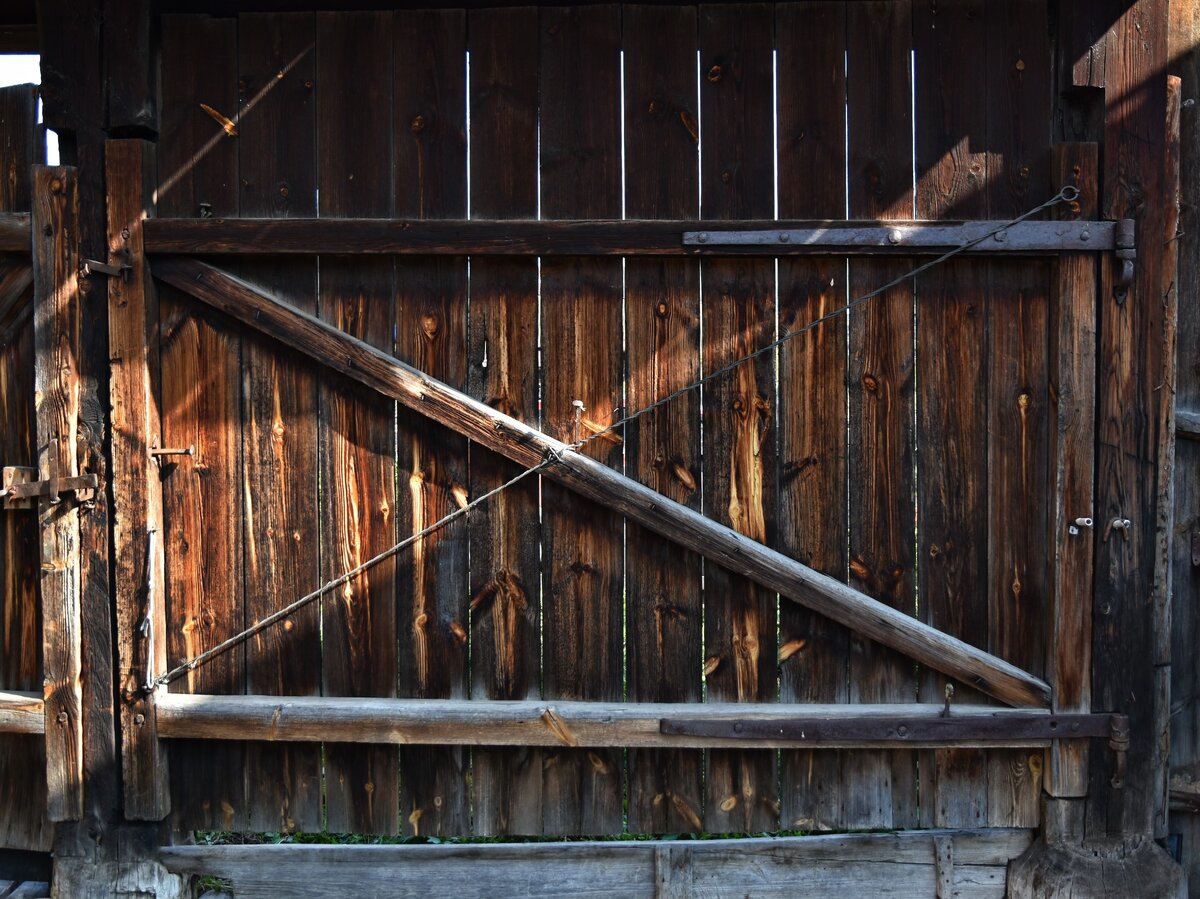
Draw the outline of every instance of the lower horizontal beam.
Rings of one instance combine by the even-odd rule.
[[[786,747],[807,746],[856,748],[896,746],[1045,747],[1053,737],[1108,736],[1110,715],[1054,715],[1045,711],[982,706],[956,706],[947,717],[938,704],[841,705],[608,703],[597,702],[426,700],[334,697],[295,697],[164,694],[157,702],[157,728],[161,738],[395,744],[601,747]]]
[[[304,898],[340,895],[473,899],[520,895],[530,897],[703,896],[715,899],[872,896],[910,897],[939,895],[939,873],[950,879],[951,894],[962,899],[1004,896],[1006,865],[1030,847],[1034,833],[1020,828],[971,831],[911,831],[902,833],[708,840],[673,840],[403,845],[183,845],[160,848],[158,859],[169,871],[181,875],[206,875],[229,880],[238,899],[285,896]],[[939,871],[935,849],[939,845],[950,847],[953,868]]]
[[[38,694],[29,692],[0,692],[0,733],[44,734],[44,705],[42,697]]]

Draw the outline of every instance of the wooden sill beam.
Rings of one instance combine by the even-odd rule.
[[[0,733],[44,734],[45,730],[43,698],[38,694],[30,692],[19,692],[8,691],[0,693]]]
[[[637,220],[531,221],[344,219],[200,219],[154,219],[145,223],[146,252],[212,254],[300,254],[601,255],[873,255],[936,255],[991,233],[1000,223],[995,221],[948,222],[910,221],[893,222],[812,220],[796,221],[641,221]],[[1013,226],[973,248],[970,253],[1036,254],[1112,250],[1115,246],[1115,222],[1027,221]]]
[[[1111,731],[1111,715],[1054,715],[1046,711],[967,705],[954,707],[948,717],[940,704],[812,705],[712,703],[622,703],[524,700],[520,701],[426,700],[340,697],[296,697],[178,694],[161,696],[155,707],[160,738],[392,744],[603,747],[765,747],[875,748],[902,745],[917,747],[1047,747],[1053,734],[1107,738]]]
[[[936,630],[840,582],[713,521],[548,436],[432,378],[386,354],[206,263],[172,256],[155,262],[154,275],[234,318],[434,420],[530,469],[552,455],[559,459],[544,475],[737,573],[950,677],[1013,706],[1049,707],[1051,689],[1045,682],[986,652]]]

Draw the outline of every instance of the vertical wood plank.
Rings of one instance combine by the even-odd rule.
[[[1049,262],[1005,260],[992,263],[989,315],[990,321],[988,520],[991,524],[988,552],[989,650],[1026,670],[1040,675],[1043,671],[1047,605],[1048,435],[1049,382],[1047,321],[1050,287]],[[988,209],[993,219],[1017,215],[1048,198],[1051,192],[1049,172],[1051,58],[1045,0],[1020,0],[1001,6],[988,4],[988,144],[989,150]],[[1014,750],[990,752],[988,766],[989,826],[1037,826],[1043,754]]]
[[[73,168],[36,166],[33,176],[34,376],[39,479],[78,476],[77,435],[80,393],[78,360],[82,325],[78,282],[80,266],[78,222],[78,183]],[[60,498],[42,497],[37,501],[40,539],[43,669],[47,802],[48,817],[53,821],[79,820],[83,814],[83,757],[80,545],[78,497],[69,493]]]
[[[987,569],[988,525],[986,514],[988,447],[987,386],[988,326],[987,267],[971,260],[953,260],[917,280],[917,420],[918,584],[923,619],[932,626],[983,648],[988,644],[988,596],[979,586]],[[987,211],[987,111],[977,98],[986,94],[987,72],[985,3],[974,0],[940,3],[924,0],[914,5],[914,34],[917,181],[916,212],[917,218],[985,218]],[[980,750],[947,749],[920,753],[922,826],[938,827],[981,827],[987,822],[986,753]],[[921,672],[920,699],[935,703],[943,701],[948,679],[932,671]],[[980,695],[958,683],[954,703],[979,701]]]
[[[122,767],[125,817],[135,820],[162,820],[171,809],[165,752],[158,740],[154,711],[154,694],[142,695],[148,670],[160,673],[167,669],[163,544],[163,509],[160,467],[149,451],[158,443],[161,427],[157,390],[159,371],[158,344],[158,307],[143,247],[143,220],[152,208],[155,171],[154,145],[137,140],[109,141],[105,150],[110,262],[133,266],[127,278],[108,278],[112,463],[114,575],[121,698]]]
[[[287,349],[246,331],[243,337],[242,377],[243,429],[242,501],[245,509],[245,579],[247,623],[253,623],[318,586],[319,573],[318,542],[317,374],[309,362],[290,356]],[[269,218],[316,215],[314,81],[316,48],[315,17],[311,14],[248,14],[238,19],[238,122],[239,214]],[[316,746],[252,743],[246,745],[247,828],[257,831],[321,830],[320,748]],[[247,691],[272,695],[314,695],[320,692],[320,605],[312,604],[283,623],[256,636],[246,645]],[[316,312],[316,262],[310,259],[279,258],[240,262],[236,273],[306,312]]]
[[[620,61],[621,17],[616,5],[539,10],[541,217],[546,218],[617,218],[621,216]],[[611,700],[623,698],[623,518],[554,484],[543,481],[544,597],[544,694],[556,698]],[[544,379],[543,430],[559,439],[573,442],[610,425],[622,409],[621,263],[616,259],[565,258],[543,259],[541,277]],[[544,762],[543,827],[547,834],[594,834],[618,832],[623,825],[623,755],[614,749],[562,750],[548,754]],[[587,453],[611,465],[621,467],[620,434],[590,444]],[[576,425],[574,402],[583,402],[580,425]]]
[[[168,623],[168,657],[173,663],[191,657],[244,628],[242,553],[240,360],[241,344],[239,328],[164,287],[159,295],[162,423],[162,446],[194,447],[195,453],[163,469],[164,540]],[[236,110],[236,22],[204,16],[168,16],[162,20],[162,132],[158,159],[157,216],[166,217],[237,214],[237,144],[198,104],[203,103],[231,118]],[[231,830],[243,826],[245,812],[242,746],[183,742],[171,747],[172,821],[175,829]],[[239,647],[198,668],[171,688],[188,692],[239,693],[244,690],[244,649]]]
[[[38,514],[32,510],[9,510],[0,515],[0,689],[36,691],[41,684],[41,625],[38,595]],[[0,735],[0,846],[43,851],[49,850],[54,831],[46,814],[45,742],[40,736]],[[34,421],[34,356],[32,319],[26,315],[0,338],[0,420],[7,424],[0,432],[0,457],[5,465],[34,466],[36,457],[36,427]],[[30,85],[0,88],[0,169],[13,175],[0,180],[0,211],[29,211],[31,202],[31,165],[42,158],[34,143],[36,132],[36,89]],[[21,300],[31,308],[34,294],[31,283]],[[28,267],[30,259],[21,257],[10,264]]]
[[[697,80],[696,66],[697,18],[694,8],[624,6],[626,218],[695,218],[699,203]],[[679,548],[634,524],[627,525],[626,543],[629,698],[635,701],[699,702],[701,698],[701,561],[697,555]],[[629,258],[626,262],[627,405],[638,410],[699,378],[699,264],[691,260],[652,260]],[[627,425],[626,460],[628,475],[695,510],[701,505],[699,391],[693,391]],[[702,830],[702,751],[629,750],[629,830],[638,834]]]
[[[1053,688],[1053,709],[1060,712],[1091,711],[1091,694],[1093,563],[1096,528],[1074,526],[1076,518],[1091,518],[1094,503],[1097,261],[1091,254],[1063,254],[1058,258],[1056,282],[1049,314],[1050,415],[1049,434],[1053,506],[1047,536],[1047,557],[1051,564],[1048,586],[1052,611],[1048,644],[1047,677]],[[1095,218],[1098,213],[1098,149],[1095,144],[1062,144],[1054,147],[1052,166],[1055,187],[1076,186],[1081,192],[1077,203],[1057,207],[1056,216],[1062,220]],[[1059,741],[1050,748],[1045,771],[1045,790],[1059,798],[1087,796],[1088,741]]]
[[[472,698],[525,699],[539,694],[541,589],[538,483],[526,480],[473,511],[469,525]],[[482,218],[536,218],[538,210],[537,110],[538,106],[538,14],[535,8],[475,9],[468,12],[468,38],[471,57],[470,86],[471,216]],[[471,260],[468,342],[468,393],[527,423],[537,422],[537,261],[533,259],[476,258]],[[474,829],[477,834],[541,834],[543,750],[477,748],[472,757]],[[517,475],[519,468],[493,452],[471,446],[470,495],[474,498]]]
[[[388,217],[394,209],[392,181],[392,17],[390,13],[319,13],[317,21],[317,124],[319,211],[323,217]],[[394,402],[364,394],[346,380],[325,376],[320,386],[322,481],[326,486],[327,505],[321,539],[323,576],[335,577],[394,544],[396,533]],[[323,626],[323,690],[328,695],[395,696],[396,686],[396,559],[389,559],[357,577],[326,602]],[[398,759],[396,747],[331,745],[326,745],[326,824],[331,831],[390,833],[398,831]],[[392,259],[320,258],[319,316],[348,333],[391,353],[394,347],[394,283]]]
[[[772,7],[759,5],[705,5],[700,12],[702,157],[702,218],[771,218],[773,211]],[[759,541],[769,543],[774,537],[776,507],[774,362],[766,354],[709,383],[704,390],[704,474],[703,507],[706,514]],[[777,697],[776,640],[776,596],[744,579],[710,565],[705,567],[705,667],[709,698],[727,701],[772,701]],[[704,371],[711,371],[758,348],[775,337],[774,265],[769,259],[705,261],[702,270],[703,287]],[[779,815],[774,756],[772,752],[713,750],[708,754],[705,829],[721,832],[752,832],[776,829]]]
[[[848,459],[851,579],[859,589],[907,614],[914,614],[913,401],[913,300],[911,284],[903,284],[870,301],[850,317],[849,352],[850,437]],[[852,2],[847,8],[849,183],[849,217],[877,219],[912,217],[912,183],[910,69],[911,4],[907,2]],[[844,827],[904,827],[916,821],[915,752],[867,752],[843,754]],[[850,700],[859,702],[904,701],[916,695],[912,663],[864,640],[851,639]],[[910,269],[910,259],[851,263],[849,296],[860,296]]]
[[[395,215],[414,219],[466,217],[466,19],[462,10],[397,12],[394,25]],[[399,561],[400,694],[426,698],[464,698],[467,690],[468,632],[468,536],[466,522],[461,520],[415,544]],[[467,263],[463,257],[396,260],[397,356],[457,389],[465,386]],[[417,533],[467,501],[467,441],[405,409],[398,414],[397,470],[399,478],[398,535]],[[471,832],[465,750],[461,748],[408,747],[400,749],[402,827],[412,835],[461,835]]]
[[[846,318],[839,316],[782,345],[779,352],[779,549],[808,565],[839,579],[846,579]],[[846,214],[845,141],[845,3],[808,2],[776,5],[778,124],[779,216],[784,217],[844,218]],[[847,698],[849,631],[790,602],[780,604],[779,664],[782,702],[844,702]],[[781,826],[788,829],[829,830],[841,826],[840,752],[799,750],[781,752]],[[782,332],[798,331],[847,302],[845,258],[780,258],[779,263],[779,323]]]

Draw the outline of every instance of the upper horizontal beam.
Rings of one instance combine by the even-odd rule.
[[[780,221],[760,220],[732,222],[611,220],[569,221],[527,221],[347,219],[200,219],[152,219],[144,222],[146,251],[205,254],[314,254],[587,255],[839,255],[880,254],[923,255],[940,254],[986,236],[1003,223],[995,221],[949,222],[892,222],[808,220]],[[967,252],[1040,254],[1112,250],[1115,245],[1115,222],[1029,221],[1010,226]]]
[[[155,265],[153,274],[179,289],[288,346],[525,467],[532,468],[554,458],[544,475],[691,550],[879,643],[1011,705],[1048,707],[1051,689],[1044,681],[989,653],[946,634],[672,500],[555,439],[447,385],[231,275],[197,260],[169,256]]]
[[[377,698],[192,695],[175,693],[160,696],[155,714],[160,738],[399,744],[604,747],[789,747],[864,748],[893,746],[1046,747],[1054,736],[1109,737],[1111,715],[1053,715],[1045,711],[961,705],[945,716],[940,704],[812,705],[713,703],[630,703],[561,701],[423,700]]]
[[[0,691],[0,733],[44,734],[44,701],[40,694],[29,692]]]

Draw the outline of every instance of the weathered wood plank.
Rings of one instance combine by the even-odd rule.
[[[696,70],[697,18],[695,8],[624,6],[623,12],[626,214],[636,218],[694,215],[699,203]],[[701,701],[701,561],[695,554],[678,549],[632,522],[626,530],[628,694],[632,701]],[[638,410],[700,377],[699,265],[695,261],[628,259],[624,268],[628,407]],[[628,425],[624,438],[628,476],[697,511],[700,504],[700,416],[697,390]],[[701,830],[703,755],[698,752],[629,752],[629,830],[638,834]]]
[[[781,346],[779,353],[779,522],[777,547],[784,553],[840,581],[847,580],[846,529],[846,322],[844,317],[831,320]],[[779,182],[779,215],[845,215],[845,3],[809,3],[778,5],[776,11]],[[849,637],[845,629],[809,611],[787,604],[780,608],[779,665],[781,701],[846,701]],[[781,753],[781,827],[815,830],[838,829],[841,815],[840,758],[835,751]],[[779,325],[782,332],[800,329],[846,302],[845,259],[835,256],[828,259],[779,259]],[[824,36],[814,44],[812,35]]]
[[[524,699],[540,692],[541,576],[538,485],[533,479],[514,487],[472,513],[470,521],[472,694],[475,698]],[[537,118],[538,92],[537,10],[533,8],[473,10],[468,14],[468,37],[471,56],[471,217],[536,217],[538,197]],[[523,422],[535,425],[538,419],[538,271],[535,259],[471,259],[467,394]],[[479,834],[541,834],[543,752],[539,750],[496,750],[481,748],[473,753],[474,831]],[[520,471],[516,465],[479,444],[471,444],[470,495],[475,497],[508,481]]]
[[[11,510],[0,513],[0,690],[42,691],[40,608],[38,598],[38,518],[34,510]],[[21,313],[0,324],[0,422],[0,457],[5,465],[33,466],[36,461],[36,434],[34,404],[33,290],[29,254],[31,247],[27,226],[22,251],[24,258],[6,262],[28,272],[29,285],[20,296]],[[45,741],[37,736],[0,736],[0,846],[41,851],[49,850],[54,830],[46,815]],[[33,133],[36,129],[36,96],[31,86],[0,88],[0,169],[14,175],[0,180],[0,211],[29,210],[31,165],[42,158],[33,147]]]
[[[248,325],[270,334],[362,384],[386,394],[527,467],[539,466],[549,453],[557,460],[546,474],[720,564],[856,630],[866,636],[1011,704],[1041,706],[1049,704],[1049,688],[1044,682],[865,596],[861,593],[741,535],[625,477],[567,445],[450,388],[325,323],[292,308],[225,273],[197,261],[165,259],[156,264],[156,275]]]
[[[1049,315],[1050,355],[1050,469],[1053,503],[1047,537],[1047,556],[1051,566],[1049,581],[1052,615],[1047,643],[1047,674],[1054,690],[1053,707],[1059,711],[1087,711],[1091,706],[1093,556],[1096,528],[1076,525],[1077,518],[1092,518],[1095,462],[1096,319],[1097,263],[1093,257],[1066,253],[1059,259]],[[1059,216],[1089,217],[1095,214],[1099,202],[1098,157],[1096,144],[1061,144],[1054,148],[1052,162],[1055,184],[1077,186],[1081,192],[1078,203],[1059,209]],[[1045,790],[1054,797],[1086,797],[1089,745],[1083,741],[1057,742],[1046,760]]]
[[[172,694],[160,703],[159,730],[169,738],[237,739],[243,736],[270,741],[324,740],[347,743],[524,745],[558,747],[634,747],[931,746],[959,742],[968,746],[1046,746],[1057,732],[1106,737],[1111,727],[1111,716],[1054,716],[1043,710],[1019,710],[971,705],[944,717],[941,703],[806,705],[715,703],[624,703],[559,700],[431,700],[325,697],[203,696]]]
[[[147,225],[151,252],[192,252],[230,254],[305,254],[320,253],[507,256],[512,255],[572,256],[579,255],[717,255],[798,256],[821,255],[937,255],[980,238],[966,253],[1050,255],[1077,247],[1098,252],[1114,248],[1115,222],[1068,224],[1032,221],[1005,228],[1001,237],[988,237],[996,223],[983,221],[929,223],[909,220],[909,210],[894,221],[823,219],[747,219],[713,222],[693,219],[550,221],[504,221],[494,218],[438,222],[407,219],[299,219],[292,221],[210,218],[181,221],[158,220]],[[6,228],[0,218],[0,250],[23,239],[20,221]]]
[[[40,694],[29,692],[0,691],[0,733],[29,734],[45,734],[44,708],[44,700]]]
[[[539,110],[541,215],[547,218],[620,216],[622,203],[621,148],[621,9],[614,5],[539,10],[540,105]],[[542,518],[544,585],[543,696],[586,699],[619,699],[623,692],[623,517],[557,485],[543,481]],[[541,261],[542,430],[569,444],[613,423],[622,407],[622,267],[616,259],[564,258]],[[550,754],[544,762],[543,831],[549,834],[592,834],[616,832],[622,828],[624,763],[620,752],[563,750]],[[584,451],[608,466],[622,467],[621,431],[593,443]]]
[[[393,209],[391,158],[393,81],[391,75],[393,38],[391,13],[318,13],[316,95],[318,189],[322,216],[389,215]],[[364,395],[347,379],[326,377],[320,385],[321,480],[328,490],[321,536],[322,576],[336,577],[393,544],[396,538],[395,405],[379,396]],[[396,689],[396,561],[392,558],[357,577],[323,608],[323,692],[327,695],[394,696]],[[398,754],[389,747],[336,747],[325,750],[326,826],[331,830],[390,834],[398,831]],[[364,260],[321,256],[319,314],[323,320],[389,354],[394,350],[394,279],[392,259]]]
[[[975,646],[987,646],[989,597],[977,587],[987,569],[988,523],[986,504],[988,435],[987,407],[988,349],[988,272],[979,262],[954,260],[918,279],[915,286],[917,307],[916,362],[917,447],[918,585],[922,620]],[[916,213],[926,219],[986,215],[988,170],[986,110],[978,98],[985,95],[987,73],[985,4],[976,0],[958,0],[952,3],[914,4],[914,48],[916,71]],[[978,827],[987,822],[986,756],[977,750],[947,749],[920,756],[922,824],[939,827]],[[948,681],[934,672],[923,671],[919,683],[919,698],[929,702],[943,701]],[[977,702],[978,695],[958,684],[954,704]]]
[[[33,306],[32,299],[32,268],[27,261],[5,260],[0,267],[0,345],[6,345],[10,340],[10,336],[17,327],[31,319]]]
[[[155,133],[158,127],[157,110],[158,68],[157,45],[157,10],[151,0],[103,0],[101,7],[104,39],[104,75],[103,79],[105,127],[110,134]],[[98,78],[98,73],[90,72],[87,77]]]
[[[865,894],[926,899],[936,893],[935,840],[952,838],[955,863],[954,895],[970,899],[1004,896],[1004,866],[1031,844],[1030,830],[1005,831],[916,831],[911,833],[691,842],[594,842],[473,845],[467,846],[180,846],[163,848],[159,857],[170,870],[181,873],[206,873],[231,879],[238,896],[261,897],[279,895],[315,896],[354,870],[356,889],[363,896],[425,895],[479,897],[498,895],[559,896],[626,896],[699,895],[717,897],[817,895],[854,898]],[[672,892],[660,892],[662,859],[670,859]]]
[[[194,447],[194,455],[177,459],[163,470],[164,541],[168,623],[168,657],[173,661],[187,659],[244,627],[243,522],[241,455],[241,336],[233,323],[197,307],[174,290],[160,293],[160,332],[162,447]],[[158,150],[157,217],[237,214],[238,206],[238,144],[200,107],[202,103],[232,119],[237,105],[237,37],[235,20],[193,16],[169,16],[162,19],[161,143]],[[244,750],[239,744],[216,747],[178,745],[171,748],[172,822],[175,829],[237,829],[245,821]],[[204,692],[244,692],[245,650],[240,647],[222,659],[195,671],[174,689]]]
[[[913,473],[913,297],[911,284],[903,284],[877,297],[850,316],[848,377],[850,416],[848,459],[850,582],[881,603],[907,616],[915,613]],[[911,3],[905,2],[853,3],[847,8],[849,215],[896,219],[912,215],[912,142],[897,137],[911,133],[910,68]],[[844,755],[843,827],[909,827],[916,822],[915,756],[909,752]],[[911,664],[860,639],[851,640],[850,699],[856,702],[898,700],[916,695]],[[849,273],[849,295],[856,298],[905,272],[908,261],[852,262]]]
[[[272,341],[244,334],[242,360],[242,493],[245,512],[245,582],[247,619],[258,620],[291,599],[317,587],[320,555],[311,551],[318,539],[317,377],[309,365]],[[238,137],[240,214],[282,219],[316,214],[316,144],[313,93],[316,31],[313,14],[249,14],[238,19]],[[271,747],[246,743],[246,827],[259,831],[313,831],[322,828],[319,747]],[[262,634],[245,648],[248,693],[312,695],[320,692],[320,608],[315,605],[294,616],[288,628]],[[315,312],[316,264],[315,259],[244,260],[237,271],[250,282],[260,284],[310,312]]]
[[[112,439],[114,583],[115,590],[125,816],[133,820],[162,820],[171,809],[166,757],[158,743],[153,714],[154,694],[142,695],[149,671],[164,672],[168,659],[163,547],[164,525],[160,466],[149,452],[160,441],[161,423],[156,389],[159,375],[158,340],[158,306],[144,252],[142,224],[153,205],[155,166],[154,146],[143,141],[110,141],[106,147],[106,180],[110,262],[133,266],[127,277],[109,277],[110,416]]]
[[[704,5],[700,15],[701,118],[703,122],[701,154],[702,218],[715,220],[747,216],[769,216],[772,211],[772,57],[774,21],[770,5]],[[707,515],[760,543],[773,541],[778,506],[775,437],[775,372],[773,356],[766,354],[707,384],[704,395],[704,447],[703,502]],[[771,593],[732,570],[705,566],[705,674],[708,698],[763,703],[776,699],[776,602]],[[714,260],[701,267],[704,370],[712,371],[755,350],[775,337],[774,265],[768,260]],[[756,832],[778,828],[779,804],[773,753],[712,751],[707,759],[705,828],[717,832]]]
[[[393,23],[395,213],[419,219],[462,218],[466,213],[466,17],[461,10],[397,12]],[[468,524],[463,520],[420,541],[398,564],[399,694],[427,698],[464,697],[468,689]],[[396,260],[396,356],[459,389],[466,384],[467,259],[443,257]],[[419,532],[466,501],[468,443],[463,437],[403,409],[398,416],[397,470],[400,482],[397,504],[398,537]],[[467,756],[461,749],[401,749],[400,805],[403,831],[415,835],[462,835],[470,832]]]
[[[36,166],[33,174],[34,228],[38,236],[33,247],[34,297],[34,380],[39,477],[43,480],[80,475],[77,451],[80,387],[78,361],[82,323],[79,283],[78,181],[72,168]],[[40,538],[43,669],[46,728],[47,811],[51,821],[79,820],[83,813],[82,643],[79,516],[79,499],[69,493],[62,497],[41,497],[38,503]]]

